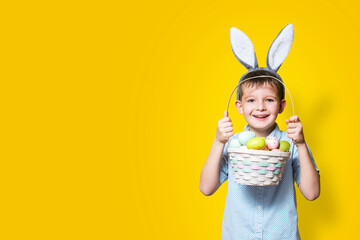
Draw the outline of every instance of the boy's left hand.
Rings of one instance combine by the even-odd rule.
[[[286,120],[288,137],[292,139],[294,144],[297,146],[305,143],[302,125],[298,116],[295,115]]]

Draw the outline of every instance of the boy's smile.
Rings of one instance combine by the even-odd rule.
[[[266,83],[264,85],[256,87],[256,86],[251,87],[249,86],[243,86],[243,94],[241,102],[237,100],[235,104],[239,113],[244,115],[245,119],[249,125],[250,130],[256,133],[256,136],[261,137],[267,137],[275,127],[275,124],[274,124],[278,114],[284,110],[286,103],[284,99],[280,101],[280,99],[278,96],[276,87]]]

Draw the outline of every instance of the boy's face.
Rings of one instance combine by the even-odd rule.
[[[280,101],[280,99],[277,95],[277,88],[269,84],[265,84],[257,87],[255,86],[252,87],[248,86],[243,86],[243,95],[241,101],[236,101],[236,106],[239,113],[243,114],[248,124],[249,124],[250,130],[255,132],[259,136],[266,136],[271,133],[275,125],[274,124],[278,114],[284,111],[286,103],[284,99]]]

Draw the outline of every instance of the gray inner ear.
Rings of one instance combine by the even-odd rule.
[[[241,64],[247,68],[249,70],[253,69],[258,67],[257,59],[255,53],[253,45],[249,38],[242,32],[233,26],[230,30],[230,40],[232,49],[234,54]]]
[[[291,48],[294,36],[294,31],[293,26],[292,24],[288,24],[278,35],[270,46],[267,57],[267,64],[268,68],[273,69],[271,70],[277,71],[286,58]]]

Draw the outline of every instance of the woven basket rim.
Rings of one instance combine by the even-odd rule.
[[[233,153],[243,153],[257,155],[281,157],[289,157],[291,154],[291,152],[278,152],[270,151],[258,150],[248,149],[232,148],[228,148],[228,150],[226,151]]]

